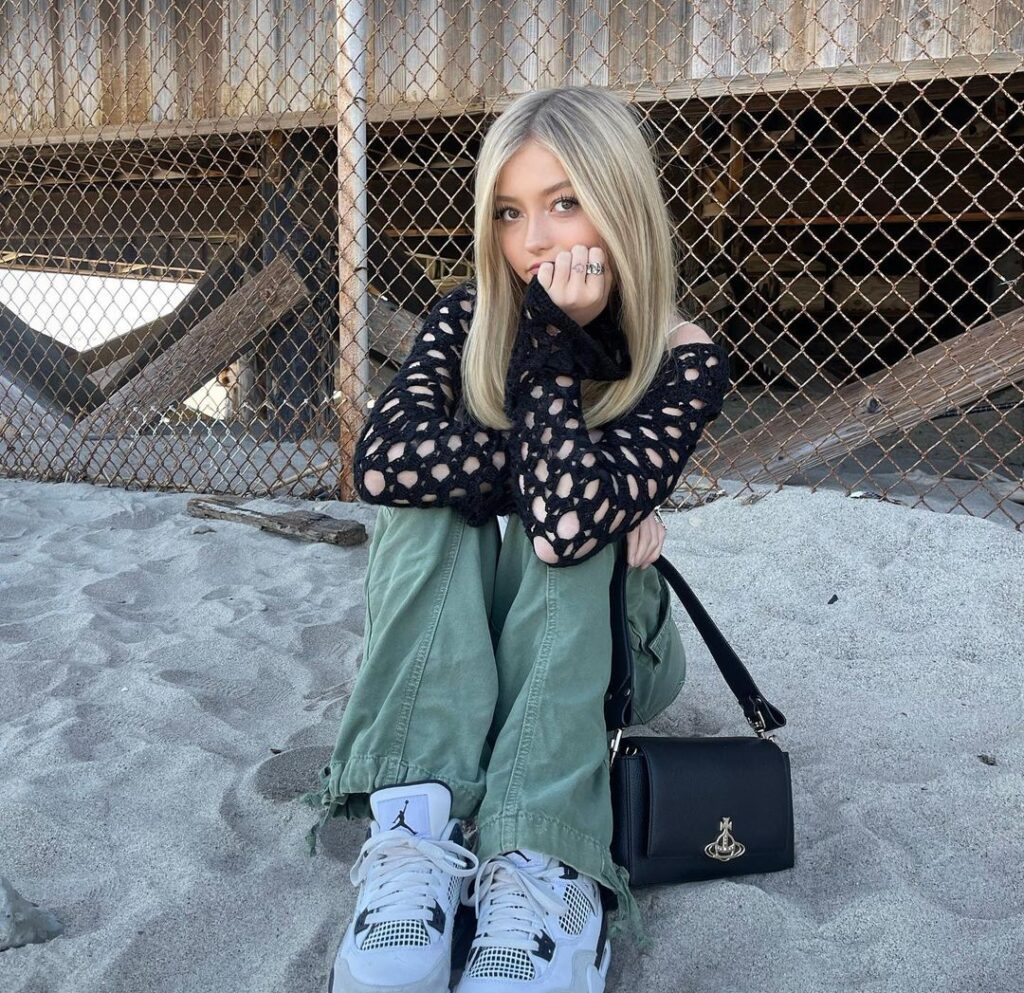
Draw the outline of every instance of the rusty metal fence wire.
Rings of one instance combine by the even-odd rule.
[[[682,247],[679,305],[730,351],[735,388],[696,456],[681,502],[710,499],[715,481],[823,486],[1021,525],[1024,520],[1022,389],[1024,374],[1024,13],[1019,0],[924,0],[920,3],[650,2],[361,3],[321,0],[6,0],[0,4],[0,476],[206,492],[355,500],[349,458],[367,406],[404,358],[420,319],[437,295],[472,275],[471,170],[488,124],[513,96],[539,87],[588,83],[626,92],[655,130],[662,181]]]

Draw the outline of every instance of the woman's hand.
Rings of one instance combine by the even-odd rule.
[[[606,307],[613,284],[613,279],[601,248],[577,244],[568,252],[559,252],[554,262],[542,263],[535,276],[547,292],[552,302],[582,327],[596,318]],[[602,263],[606,267],[603,275],[586,274],[587,263]]]
[[[667,532],[665,527],[653,511],[626,535],[627,545],[627,561],[630,567],[646,568],[660,557]]]

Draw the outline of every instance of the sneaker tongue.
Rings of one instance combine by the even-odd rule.
[[[427,782],[412,784],[402,784],[381,788],[371,792],[369,801],[373,816],[383,832],[397,828],[405,829],[411,834],[439,839],[450,818],[451,801],[452,797],[449,788],[442,782]]]

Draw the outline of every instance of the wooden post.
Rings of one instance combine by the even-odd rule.
[[[363,424],[365,404],[368,400],[369,360],[366,296],[367,275],[366,266],[366,124],[367,116],[366,59],[368,14],[364,0],[337,0],[336,37],[338,184],[338,267],[339,339],[334,398],[339,424],[339,456],[341,461],[337,498],[345,502],[359,499],[354,484],[353,464],[356,441]]]
[[[294,149],[289,146],[283,131],[270,133],[266,154],[266,176],[260,186],[263,202],[259,224],[263,237],[261,253],[263,265],[269,265],[286,247],[296,259],[305,259],[306,278],[309,282],[307,299],[303,307],[287,315],[270,329],[260,347],[264,360],[267,428],[274,439],[300,441],[307,435],[315,422],[321,391],[318,363],[320,332],[317,311],[325,308],[318,306],[323,292],[324,270],[311,260],[328,252],[301,223],[301,190],[294,178],[302,170]]]
[[[0,373],[4,379],[17,384],[21,393],[32,398],[34,403],[53,408],[54,416],[61,417],[66,414],[75,416],[102,403],[105,397],[104,393],[87,375],[88,371],[68,357],[74,353],[44,333],[36,331],[9,309],[0,304]]]

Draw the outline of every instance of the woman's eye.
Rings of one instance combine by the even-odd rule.
[[[553,202],[554,204],[565,203],[569,204],[570,208],[578,205],[579,201],[573,197],[561,197]],[[515,207],[504,207],[499,209],[494,213],[493,218],[497,220],[505,220],[504,215],[505,211],[511,210],[515,211]],[[569,211],[563,211],[564,214]]]

